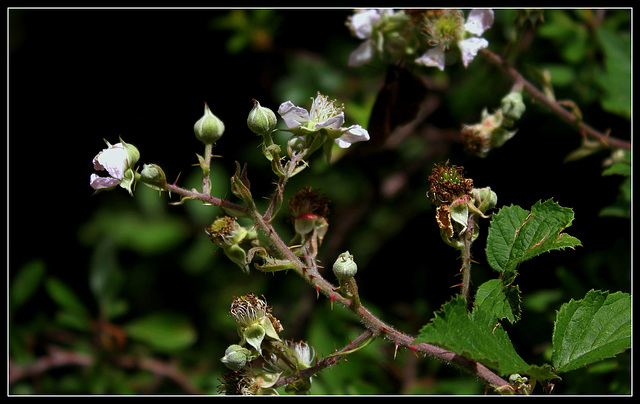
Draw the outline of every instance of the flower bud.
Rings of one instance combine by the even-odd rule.
[[[247,349],[237,344],[233,344],[226,349],[225,354],[221,361],[226,367],[233,370],[238,371],[244,367],[251,359],[251,352]]]
[[[164,190],[166,187],[166,176],[163,170],[158,165],[154,164],[144,164],[142,170],[140,174],[140,180],[148,186],[154,189],[160,190]]]
[[[205,108],[204,115],[198,120],[194,126],[194,133],[198,139],[205,144],[213,144],[220,139],[225,129],[223,122],[212,113],[205,102]]]
[[[477,208],[484,214],[486,211],[495,207],[497,203],[497,194],[488,187],[483,188],[474,188],[472,191],[472,195],[474,199],[474,203]]]
[[[525,111],[526,107],[523,101],[522,93],[515,91],[504,97],[501,101],[501,110],[504,117],[514,121],[519,119]]]
[[[254,99],[254,106],[250,112],[246,122],[251,131],[258,135],[263,135],[272,133],[275,129],[277,124],[277,119],[275,113],[271,109],[260,106],[260,103]]]
[[[357,272],[357,265],[353,259],[353,255],[352,255],[347,251],[339,255],[333,266],[333,271],[335,275],[339,280],[344,281],[354,277]]]

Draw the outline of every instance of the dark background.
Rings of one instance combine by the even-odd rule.
[[[117,144],[119,136],[141,149],[141,163],[153,162],[161,165],[171,180],[195,162],[194,155],[202,150],[193,134],[193,125],[202,114],[204,101],[226,125],[226,132],[218,145],[224,164],[231,172],[234,160],[259,151],[256,140],[244,125],[254,97],[275,110],[282,101],[272,89],[288,73],[286,61],[290,51],[331,52],[335,41],[357,46],[344,24],[351,10],[279,10],[283,23],[271,51],[230,54],[224,49],[228,34],[211,28],[211,20],[226,10],[10,10],[9,15],[9,188],[9,275],[36,256],[45,260],[50,271],[74,287],[82,297],[87,297],[85,265],[92,251],[78,241],[78,229],[99,207],[132,199],[121,189],[93,196],[89,182],[93,158],[104,146],[103,138]],[[599,210],[615,201],[621,178],[601,177],[603,153],[574,163],[563,163],[564,156],[580,145],[580,134],[534,105],[519,125],[519,134],[485,160],[465,155],[460,144],[452,141],[409,176],[408,188],[393,201],[400,208],[407,193],[425,193],[428,188],[426,180],[433,162],[449,158],[456,164],[463,165],[478,187],[489,185],[498,193],[498,206],[516,204],[528,210],[537,201],[552,198],[561,205],[575,209],[575,221],[567,232],[581,240],[584,247],[538,256],[530,271],[522,271],[518,280],[525,292],[556,285],[555,269],[562,265],[585,282],[567,296],[578,299],[590,288],[631,291],[627,277],[608,271],[611,263],[601,262],[586,277],[582,272],[590,254],[630,244],[630,222],[625,219],[599,217]],[[387,288],[395,284],[394,303],[427,296],[433,310],[455,293],[457,255],[441,242],[426,197],[425,206],[400,225],[404,227],[365,260],[371,264],[359,284],[371,303],[393,308]],[[363,161],[355,153],[351,161],[348,155],[337,164],[336,170],[361,170],[372,177],[396,168],[400,158],[386,155]],[[586,121],[602,131],[606,127],[622,138],[629,138],[629,122],[607,115],[595,106],[584,111]],[[178,277],[166,282],[177,298],[174,305],[190,308],[193,280]],[[250,172],[253,188],[268,195],[271,173],[265,166]],[[460,127],[444,103],[429,123],[444,128]],[[494,276],[485,264],[483,248],[475,247],[474,258],[482,264],[475,286]],[[331,248],[334,254],[351,248],[350,237],[359,237],[356,231]],[[358,210],[357,204],[332,209],[343,218]],[[630,258],[621,255],[619,264],[630,267]],[[508,82],[497,85],[508,91]],[[404,283],[410,273],[415,280]],[[325,261],[332,262],[332,255],[328,253]],[[362,224],[371,218],[365,214]],[[401,308],[394,315],[402,316]]]

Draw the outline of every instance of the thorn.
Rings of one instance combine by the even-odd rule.
[[[462,285],[462,283],[458,283],[460,284],[456,284],[449,287],[452,288],[463,286]]]
[[[419,357],[417,353],[417,349],[416,347],[412,345],[408,345],[408,348],[412,350],[412,351],[416,356],[416,357],[420,358]]]
[[[399,343],[396,343],[395,346],[394,357],[393,355],[394,360],[396,359],[397,351],[398,351]]]
[[[320,289],[321,289],[319,285],[316,285],[317,300],[319,297],[319,293]]]
[[[336,298],[333,294],[331,295],[330,296],[331,306],[331,310],[333,310],[333,303]]]

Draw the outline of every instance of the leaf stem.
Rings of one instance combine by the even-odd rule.
[[[551,111],[570,124],[574,125],[579,131],[583,135],[600,140],[604,144],[614,148],[631,149],[631,143],[627,141],[611,137],[606,133],[602,133],[583,122],[580,118],[564,108],[560,104],[546,96],[531,83],[524,78],[519,72],[509,65],[499,56],[485,49],[479,51],[493,63],[505,70],[516,84],[520,83],[525,91],[527,91],[533,99],[537,100],[548,107]]]

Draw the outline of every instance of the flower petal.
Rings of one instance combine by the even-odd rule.
[[[286,101],[279,106],[278,112],[281,116],[289,129],[299,127],[303,123],[309,121],[309,112],[303,108],[296,106],[290,101]]]
[[[430,49],[424,54],[419,58],[415,60],[415,63],[424,65],[425,66],[431,66],[438,67],[442,71],[444,71],[445,65],[445,55],[443,50],[439,46],[434,48]]]
[[[328,118],[326,121],[316,124],[315,128],[318,129],[326,128],[331,129],[340,129],[345,120],[343,111],[342,113],[341,111],[338,115]]]
[[[379,22],[381,17],[377,9],[367,9],[359,12],[353,15],[351,19],[351,26],[354,33],[358,38],[363,39],[370,38],[373,31],[373,26]]]
[[[376,48],[375,42],[371,38],[362,43],[354,50],[351,53],[348,60],[348,65],[351,67],[358,67],[366,64],[372,60],[375,54]]]
[[[482,38],[472,37],[458,42],[458,45],[462,54],[463,63],[465,67],[474,59],[480,49],[486,48],[489,44],[486,39]]]
[[[124,173],[128,168],[128,155],[121,143],[119,143],[104,150],[96,157],[98,164],[104,168],[108,172],[110,176],[120,181],[124,177]],[[94,162],[94,168],[96,165]]]
[[[473,9],[470,13],[465,24],[465,30],[477,36],[481,36],[486,29],[490,28],[494,20],[494,14],[492,9]]]
[[[116,187],[120,182],[118,179],[110,177],[101,177],[95,174],[91,174],[90,180],[90,184],[95,190],[106,189],[110,189]]]
[[[350,147],[354,143],[364,141],[368,141],[370,138],[368,131],[359,125],[351,125],[344,134],[335,140],[336,144],[341,148],[346,148]]]

